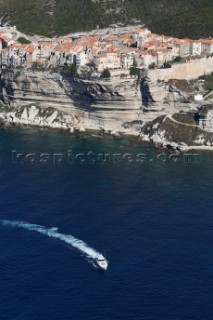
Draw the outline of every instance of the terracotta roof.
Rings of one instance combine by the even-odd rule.
[[[29,45],[26,49],[26,50],[28,53],[32,53],[37,50],[36,49],[33,45],[32,45]]]
[[[211,44],[213,44],[213,39],[200,39],[199,41],[202,43]]]
[[[59,44],[57,47],[56,45],[55,49],[56,51],[65,52],[69,52],[73,50],[75,46],[76,45],[71,42],[70,43],[68,42],[66,43]]]
[[[138,34],[142,33],[147,32],[145,31],[149,29],[142,28],[140,28],[138,29],[134,32]]]

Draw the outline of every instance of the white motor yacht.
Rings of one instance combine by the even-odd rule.
[[[96,259],[97,264],[101,269],[106,270],[107,270],[108,266],[108,262],[107,261],[102,254],[99,254]]]

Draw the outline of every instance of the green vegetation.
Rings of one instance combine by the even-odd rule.
[[[208,91],[213,91],[213,81],[211,82],[207,82],[205,85],[205,89]]]
[[[111,77],[111,73],[109,69],[108,68],[104,70],[103,71],[101,75],[101,78],[109,79]]]
[[[175,120],[181,123],[183,123],[191,125],[197,125],[196,116],[196,114],[190,113],[175,113],[177,114],[173,114],[172,117]]]
[[[205,82],[205,89],[210,92],[211,91],[213,91],[213,73],[212,73],[208,75],[204,75],[200,77],[199,76],[199,80],[204,80]]]
[[[130,75],[133,76],[140,76],[140,69],[138,69],[138,68],[133,66],[133,67],[130,68]]]
[[[179,63],[185,60],[183,58],[178,56],[178,58],[177,56],[174,60],[165,62],[161,67],[161,69],[164,69],[171,68],[174,63]]]
[[[149,66],[149,69],[156,69],[157,67],[155,63],[151,63]]]
[[[199,77],[199,80],[204,80],[208,82],[209,82],[213,81],[213,73],[205,75]]]
[[[183,58],[182,60],[182,57],[179,56],[177,57],[173,60],[173,63],[177,63],[182,62]]]
[[[162,69],[166,69],[171,68],[171,63],[169,62],[165,62],[161,68]]]
[[[19,37],[18,40],[19,43],[24,44],[29,44],[32,42],[24,37]]]
[[[211,95],[206,99],[208,100],[212,100],[213,98],[213,94]]]
[[[124,0],[113,1],[109,0],[104,1],[78,0],[60,0],[50,1],[34,0],[30,1],[22,0],[8,0],[6,1],[0,1],[0,9],[2,17],[5,14],[10,15],[11,23],[15,25],[21,30],[29,34],[41,34],[51,36],[73,32],[94,29],[98,25],[101,27],[105,27],[115,23],[132,24],[137,20],[151,28],[154,33],[163,33],[174,36],[198,38],[212,36],[213,24],[213,0]]]
[[[72,65],[68,65],[63,68],[63,71],[68,74],[76,75],[78,70],[77,66],[74,64],[70,64]]]
[[[32,70],[42,70],[44,68],[42,64],[40,62],[36,61],[32,63]]]

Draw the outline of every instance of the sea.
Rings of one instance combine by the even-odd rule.
[[[171,151],[159,150],[130,137],[124,137],[120,139],[107,136],[102,137],[95,133],[75,135],[60,131],[40,130],[36,128],[1,128],[0,133],[0,320],[213,320],[213,157],[211,152],[194,152],[178,155]],[[102,254],[109,263],[107,271],[101,270],[96,263],[97,254]]]

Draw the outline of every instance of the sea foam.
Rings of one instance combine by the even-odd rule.
[[[16,228],[20,228],[25,229],[31,231],[37,232],[49,237],[55,238],[64,242],[77,249],[86,255],[87,257],[95,260],[100,253],[95,250],[87,245],[85,242],[76,238],[71,235],[63,234],[59,232],[58,233],[58,228],[46,228],[46,227],[35,224],[31,224],[26,222],[21,221],[1,220],[0,219],[0,224],[1,222],[2,226]]]

